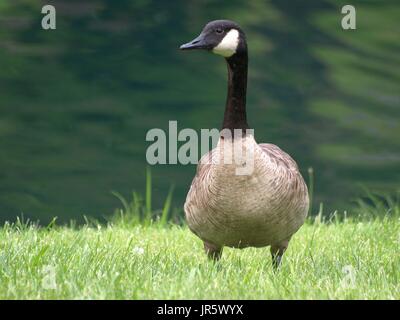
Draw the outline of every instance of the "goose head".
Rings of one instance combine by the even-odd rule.
[[[212,52],[215,54],[220,55],[226,58],[229,58],[244,52],[247,52],[247,47],[244,33],[238,24],[229,20],[216,20],[208,23],[203,29],[199,36],[191,41],[180,46],[180,50],[191,50],[200,49]]]

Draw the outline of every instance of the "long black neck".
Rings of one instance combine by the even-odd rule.
[[[226,59],[228,70],[228,87],[226,104],[223,125],[223,129],[229,129],[233,131],[233,129],[240,129],[244,130],[249,128],[246,117],[246,99],[247,81],[248,59],[247,49],[246,46],[244,48],[232,56]]]

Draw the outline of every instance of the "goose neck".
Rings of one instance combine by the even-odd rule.
[[[231,57],[226,59],[228,71],[228,87],[226,104],[223,125],[223,129],[231,129],[229,130],[240,129],[245,130],[249,128],[246,115],[246,102],[247,80],[248,60],[247,51],[238,53]]]

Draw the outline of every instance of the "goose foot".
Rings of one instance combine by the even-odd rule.
[[[275,270],[277,270],[280,268],[283,255],[286,250],[288,246],[289,240],[284,240],[286,241],[283,241],[278,244],[271,245],[271,248],[272,264]]]
[[[207,242],[204,242],[204,249],[208,257],[209,258],[215,261],[218,261],[220,258],[221,257],[223,248]]]

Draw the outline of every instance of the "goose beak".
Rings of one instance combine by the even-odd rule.
[[[180,50],[185,50],[202,49],[207,49],[208,47],[207,42],[206,44],[205,38],[203,34],[200,34],[199,36],[190,42],[187,43],[180,46]]]

